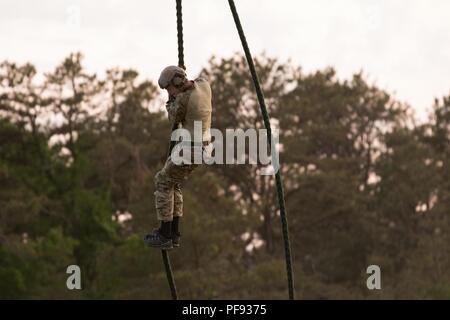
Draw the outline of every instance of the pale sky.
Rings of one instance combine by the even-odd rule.
[[[418,117],[424,119],[435,98],[450,94],[450,1],[446,0],[268,0],[235,0],[253,55],[263,52],[284,60],[291,58],[293,63],[302,66],[306,73],[329,66],[335,67],[340,78],[346,78],[363,69],[370,81],[394,94],[396,98],[411,105],[416,111]],[[164,66],[177,63],[175,0],[0,0],[0,61],[31,62],[42,72],[50,71],[71,52],[80,51],[85,55],[84,64],[89,71],[101,74],[109,67],[135,68],[143,76],[155,81]],[[189,74],[195,76],[211,55],[226,56],[242,49],[226,0],[183,0],[185,47],[185,60]]]

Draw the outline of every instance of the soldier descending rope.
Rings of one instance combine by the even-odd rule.
[[[172,127],[181,124],[183,128],[189,132],[190,137],[194,137],[194,121],[202,124],[202,141],[184,140],[179,143],[184,145],[182,152],[186,152],[186,143],[189,147],[190,159],[181,164],[173,161],[173,157],[170,153],[165,164],[155,176],[155,198],[157,217],[161,223],[159,228],[144,237],[145,242],[150,246],[166,250],[180,246],[180,234],[179,229],[180,219],[183,215],[183,207],[182,184],[199,164],[194,164],[192,159],[198,152],[201,158],[206,151],[211,139],[210,133],[212,108],[211,99],[211,89],[209,83],[204,79],[188,80],[185,72],[182,68],[175,66],[169,66],[163,70],[158,82],[161,89],[167,90],[169,97],[166,107]]]
[[[182,0],[176,0],[178,48],[178,67],[174,66],[167,67],[161,74],[158,85],[169,92],[169,100],[166,105],[169,115],[169,119],[172,123],[172,132],[181,124],[189,131],[191,137],[195,137],[194,130],[194,122],[202,121],[202,142],[190,141],[190,154],[195,155],[199,147],[203,154],[210,141],[211,109],[211,89],[207,81],[202,79],[191,81],[186,78],[184,63],[182,8]],[[155,195],[157,215],[161,223],[160,227],[144,237],[144,241],[151,246],[161,248],[162,256],[172,297],[176,301],[178,296],[167,250],[180,245],[179,220],[183,214],[181,186],[183,181],[187,179],[192,171],[196,168],[198,164],[191,164],[177,165],[172,161],[171,152],[175,145],[171,144],[168,157],[164,167],[155,177],[156,190]],[[272,137],[270,121],[261,87],[250,50],[233,0],[228,1],[248,64],[258,99],[265,126],[268,132],[268,144],[272,145]],[[294,300],[294,282],[287,214],[286,210],[280,170],[275,173],[275,179],[283,234],[289,299]],[[187,149],[183,146],[183,151]]]

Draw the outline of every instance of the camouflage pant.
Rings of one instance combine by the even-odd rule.
[[[167,221],[172,221],[174,217],[181,217],[183,214],[183,203],[182,186],[183,182],[187,180],[192,171],[198,166],[197,164],[183,165],[177,165],[172,161],[170,156],[169,156],[162,170],[155,175],[155,185],[156,189],[155,193],[155,201],[158,220]]]

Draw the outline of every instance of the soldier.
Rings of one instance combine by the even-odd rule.
[[[188,80],[184,69],[174,66],[169,66],[162,71],[158,83],[161,89],[167,90],[169,97],[166,107],[172,127],[181,124],[184,129],[188,130],[193,140],[194,134],[194,121],[201,121],[202,127],[202,141],[187,141],[191,148],[192,154],[199,151],[203,154],[211,139],[210,132],[212,107],[211,100],[211,89],[209,84],[205,79]],[[144,241],[150,246],[166,250],[180,246],[180,234],[179,229],[180,219],[183,215],[183,207],[182,184],[199,164],[175,164],[170,154],[163,168],[155,176],[155,200],[157,217],[160,222],[160,227],[144,237]],[[182,143],[187,143],[184,139]]]

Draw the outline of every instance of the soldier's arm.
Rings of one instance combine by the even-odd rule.
[[[175,97],[173,96],[169,96],[169,100],[166,103],[166,109],[168,113],[169,121],[172,122],[173,122],[172,119],[171,111],[173,107],[173,105],[175,101]]]
[[[190,92],[186,92],[178,94],[176,98],[172,98],[167,102],[166,107],[169,117],[169,121],[172,123],[180,123],[184,122],[187,110],[187,107],[190,95]]]

